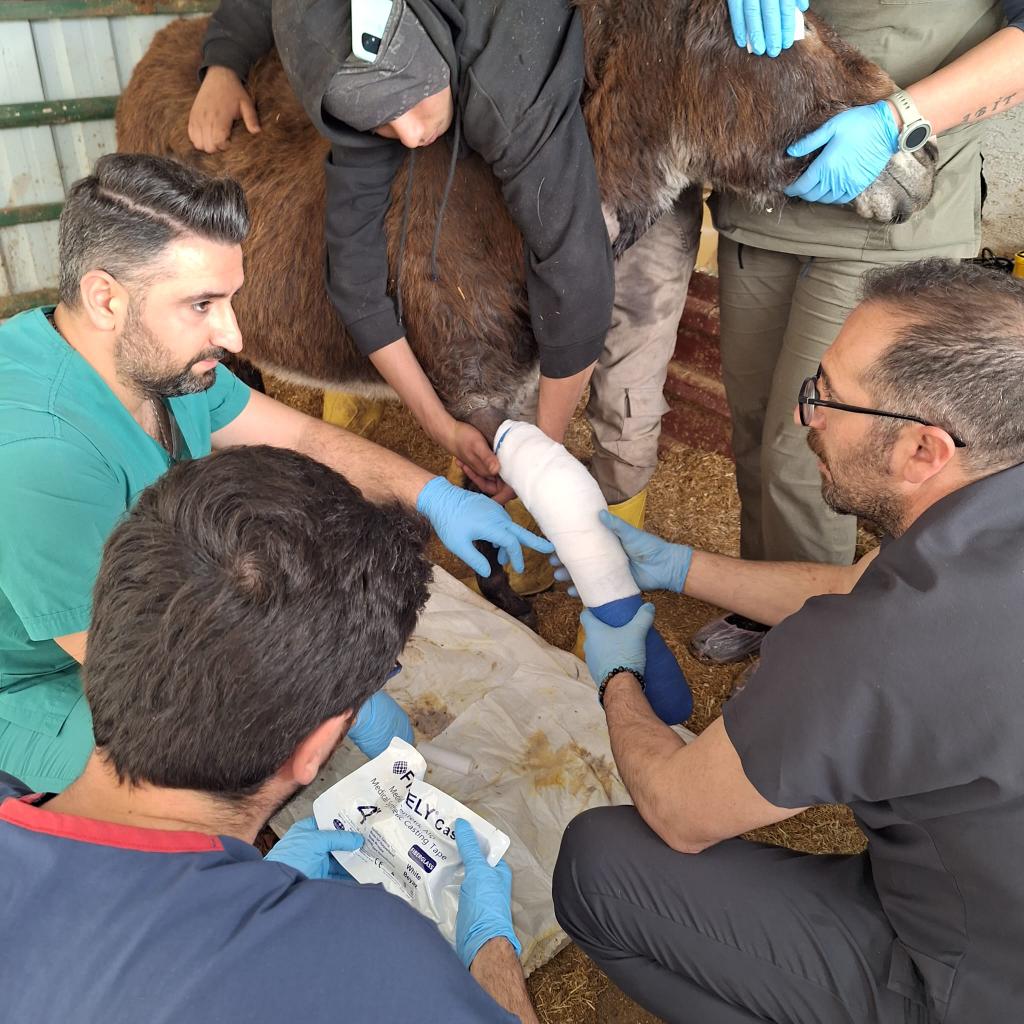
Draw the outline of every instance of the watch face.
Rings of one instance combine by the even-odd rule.
[[[904,140],[904,147],[906,151],[913,151],[922,147],[927,141],[930,135],[930,126],[922,124],[915,127],[907,134]]]

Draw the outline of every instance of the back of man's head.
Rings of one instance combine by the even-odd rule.
[[[172,241],[191,235],[224,244],[239,245],[249,233],[249,213],[241,185],[229,178],[213,178],[173,160],[148,155],[114,153],[99,158],[92,174],[73,183],[59,221],[59,295],[61,302],[74,310],[80,303],[80,280],[91,270],[102,269],[123,285],[144,285],[155,274],[161,254]]]
[[[864,280],[863,301],[882,304],[895,316],[895,340],[865,374],[864,385],[878,406],[940,425],[965,442],[960,456],[968,475],[980,476],[1024,462],[1024,282],[970,263],[931,259],[871,271]],[[901,429],[900,421],[879,421],[879,431],[894,433]]]
[[[177,465],[149,488],[107,541],[96,586],[83,679],[97,746],[123,782],[196,790],[232,799],[251,795],[282,766],[302,739],[321,723],[359,705],[381,686],[408,638],[425,601],[430,568],[422,552],[427,530],[421,519],[398,505],[373,505],[340,475],[312,459],[288,450],[258,446],[232,449],[201,460]]]

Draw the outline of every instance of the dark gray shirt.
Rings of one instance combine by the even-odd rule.
[[[1015,467],[963,488],[931,507],[901,538],[888,542],[850,594],[814,598],[768,634],[755,680],[724,707],[725,725],[750,781],[769,802],[785,808],[830,802],[849,804],[868,839],[868,854],[879,898],[897,936],[893,946],[889,988],[919,997],[923,981],[934,1019],[949,1024],[1003,1024],[1024,1018],[1024,685],[1024,466]]]
[[[1002,4],[1008,24],[1024,31],[1024,0],[1002,0]]]

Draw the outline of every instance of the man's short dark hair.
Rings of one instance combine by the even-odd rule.
[[[900,320],[895,341],[868,370],[863,383],[877,406],[936,423],[966,442],[961,457],[968,468],[981,475],[1024,462],[1024,282],[974,264],[940,259],[930,259],[870,271],[864,279],[863,300],[886,304]],[[903,426],[897,421],[880,422],[880,429],[893,436]]]
[[[430,567],[422,551],[428,531],[422,518],[396,504],[374,505],[338,473],[300,453],[266,446],[245,446],[176,466],[146,491],[107,541],[95,588],[84,671],[84,689],[91,710],[96,743],[122,781],[198,790],[237,800],[256,791],[283,764],[306,735],[324,721],[360,704],[381,686],[407,640],[426,599]]]
[[[74,309],[80,304],[80,279],[91,270],[102,269],[123,284],[144,283],[169,243],[191,234],[222,244],[240,244],[249,232],[249,214],[242,187],[230,178],[215,178],[170,159],[141,154],[114,153],[99,158],[92,174],[75,182],[68,193],[59,223],[59,296],[62,303]]]

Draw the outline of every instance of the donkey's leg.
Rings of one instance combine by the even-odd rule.
[[[507,575],[498,561],[497,550],[494,546],[486,542],[478,541],[475,545],[488,561],[491,572],[486,578],[477,574],[477,579],[481,594],[495,606],[516,618],[532,629],[536,630],[536,617],[531,601],[515,593],[512,589]]]
[[[488,442],[493,444],[497,428],[506,418],[532,414],[535,407],[538,378],[536,364],[517,368],[495,384],[493,390],[499,397],[474,401],[471,387],[462,394],[467,407],[455,413],[477,428]],[[480,593],[500,609],[520,620],[531,629],[536,629],[536,618],[531,601],[513,590],[506,571],[498,562],[496,547],[479,541],[476,546],[487,559],[491,570],[487,577],[476,575]],[[466,486],[473,491],[478,489],[467,481]]]
[[[228,354],[223,360],[224,365],[237,377],[250,388],[261,393],[266,393],[262,372],[251,362],[235,354]]]

